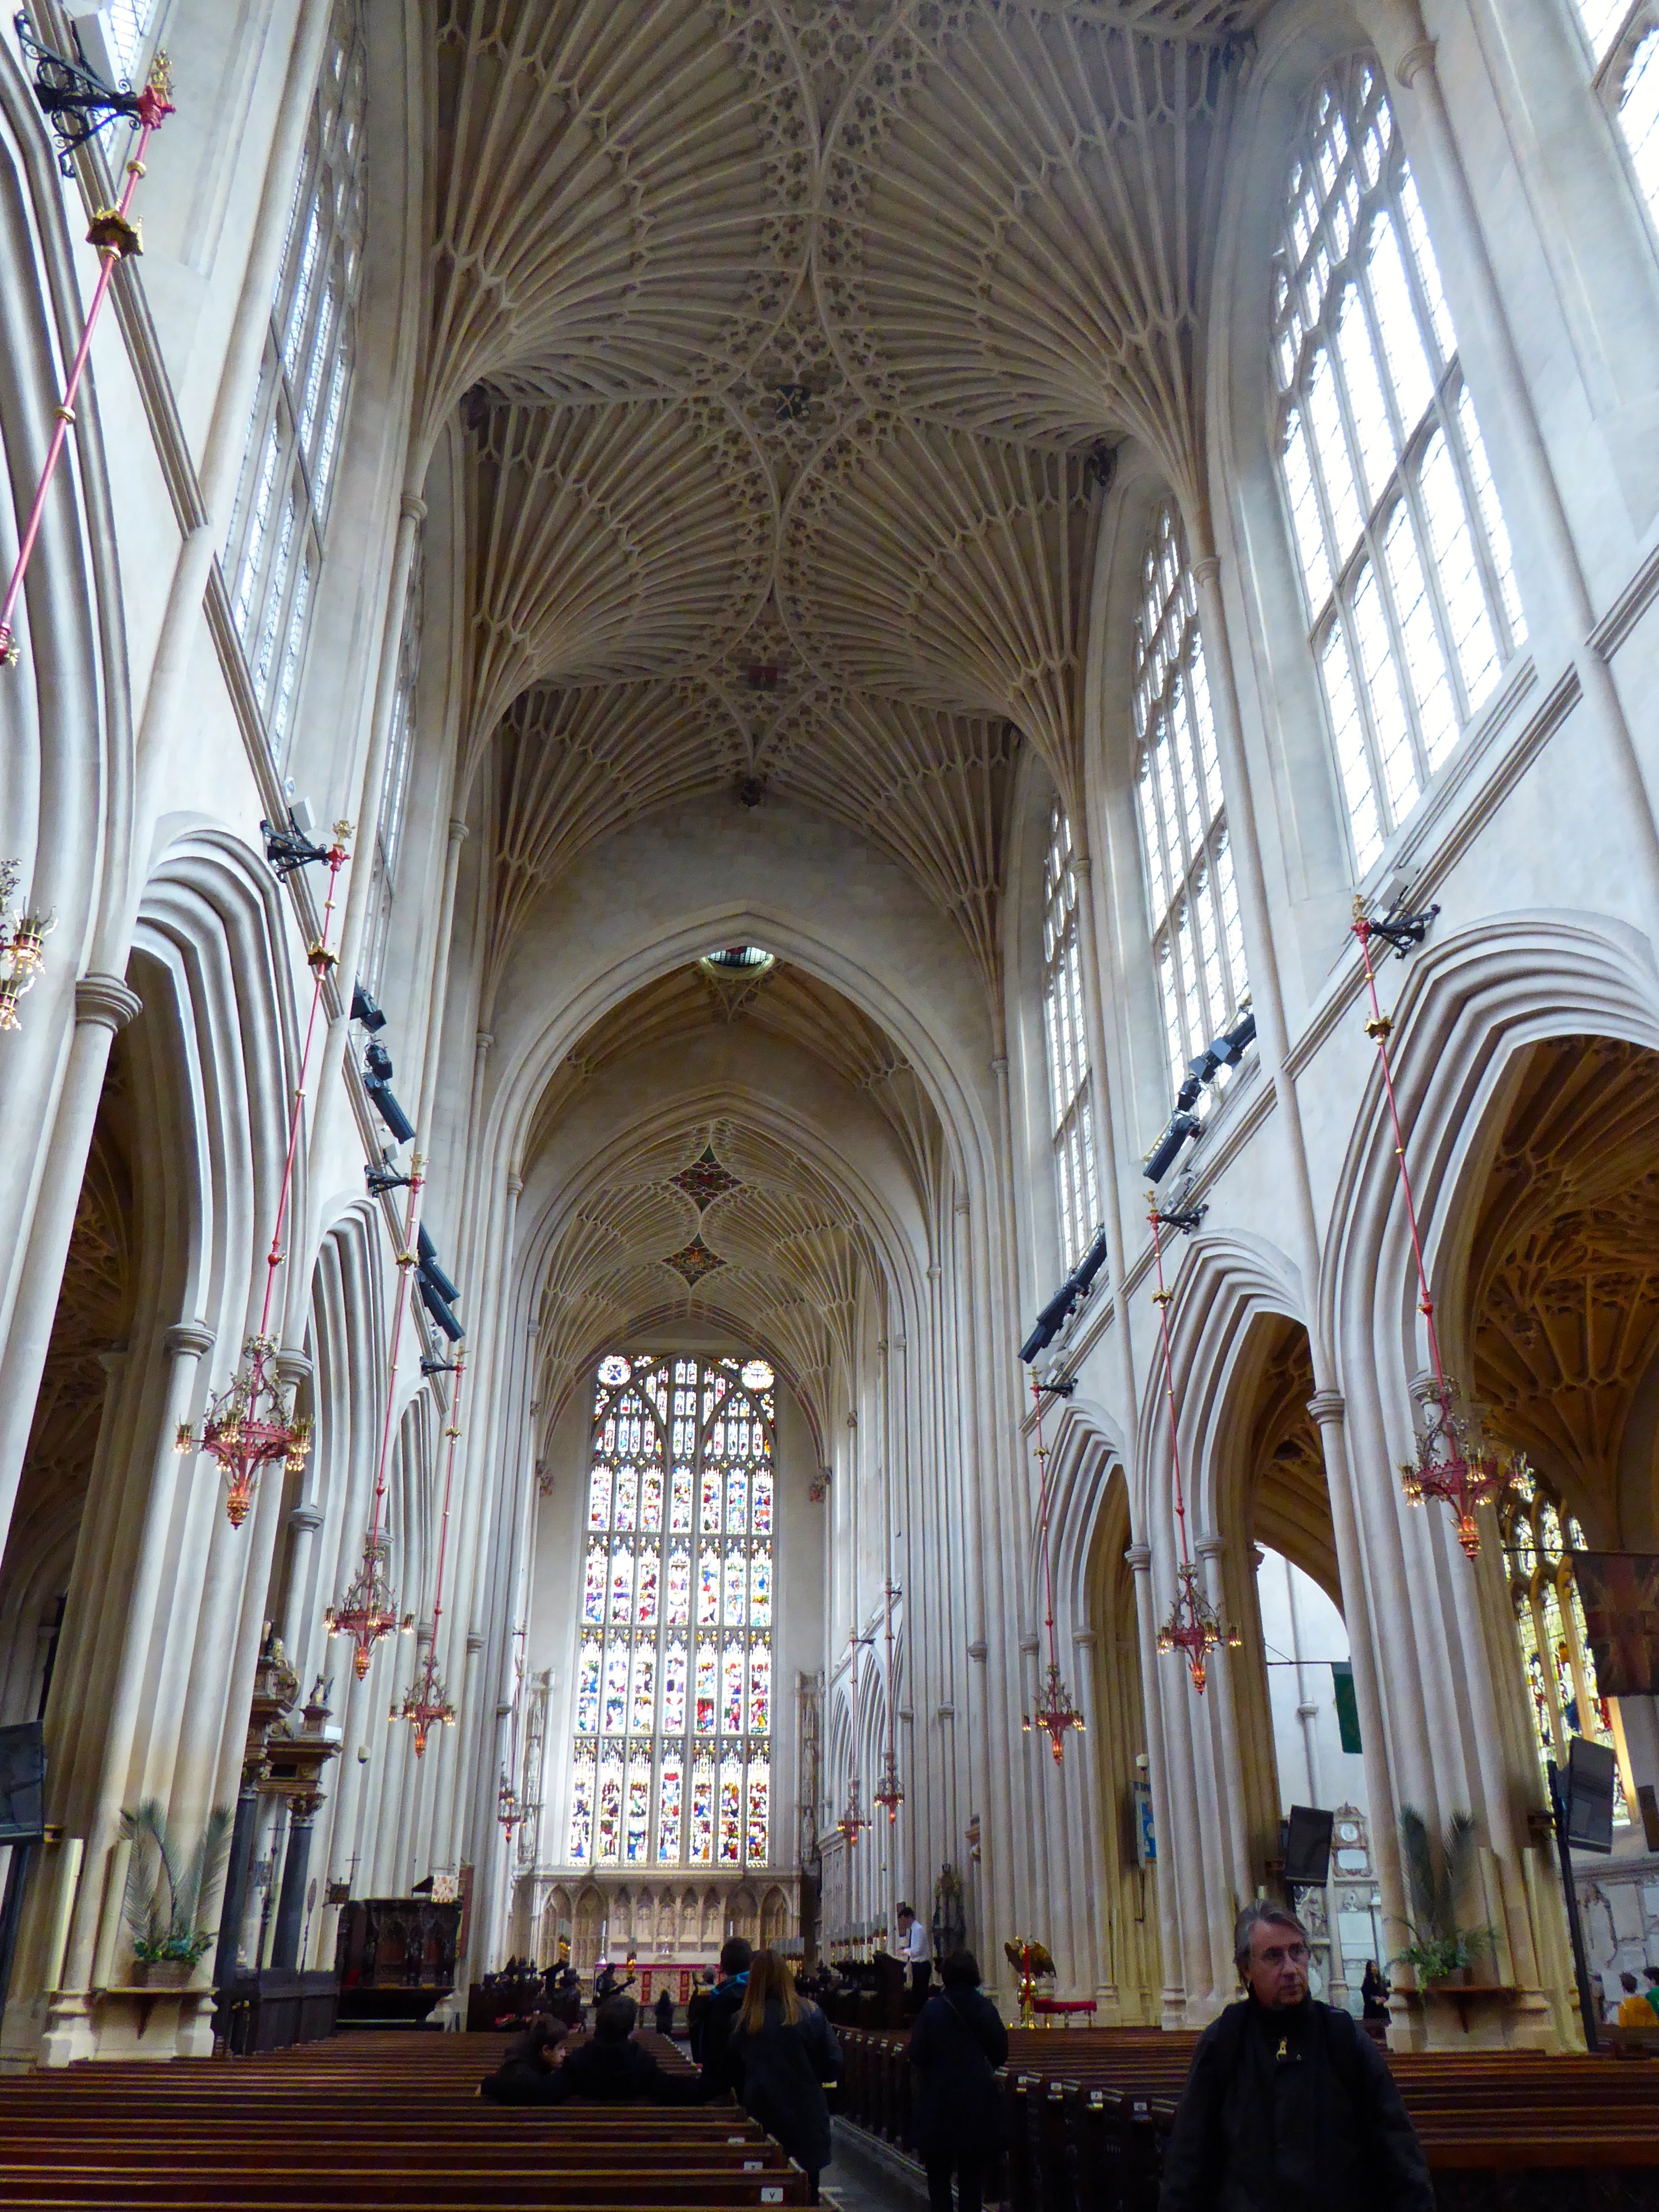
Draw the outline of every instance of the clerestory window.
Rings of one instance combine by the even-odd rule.
[[[1092,1112],[1091,1083],[1084,1009],[1076,883],[1071,834],[1066,811],[1057,800],[1051,811],[1043,881],[1042,1000],[1051,1115],[1051,1132],[1063,1264],[1069,1271],[1085,1251],[1098,1217],[1098,1194]]]
[[[1189,1061],[1233,1021],[1247,993],[1243,932],[1220,781],[1217,742],[1184,532],[1172,505],[1165,505],[1154,525],[1142,562],[1140,602],[1134,625],[1133,696],[1138,740],[1137,786],[1152,946],[1173,1091],[1180,1090]],[[1202,1113],[1218,1093],[1206,1084],[1198,1103]]]
[[[398,664],[376,827],[371,906],[360,969],[361,981],[370,995],[378,999],[384,975],[385,960],[401,859],[415,733],[415,714],[423,607],[423,574],[418,543],[410,572],[400,638]]]
[[[1310,643],[1321,672],[1358,873],[1367,872],[1526,637],[1512,557],[1422,210],[1376,62],[1358,56],[1322,84],[1305,112],[1291,163],[1281,240],[1273,272],[1273,361],[1282,479],[1305,590]]]
[[[274,756],[284,757],[324,555],[330,506],[352,380],[366,214],[366,60],[356,0],[336,0],[290,212],[259,382],[222,562],[234,623],[246,652]]]
[[[775,1387],[772,1367],[762,1358],[695,1358],[610,1354],[598,1368],[578,1648],[568,1862],[577,1866],[759,1867],[771,1850]]]
[[[1659,0],[1574,0],[1574,9],[1589,50],[1593,82],[1596,94],[1613,121],[1625,146],[1637,184],[1650,215],[1659,223]]]

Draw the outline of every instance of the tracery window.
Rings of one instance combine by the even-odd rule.
[[[366,60],[356,0],[336,0],[287,229],[259,383],[222,562],[235,625],[243,644],[274,754],[283,756],[321,569],[331,496],[353,374],[366,210]]]
[[[1360,56],[1346,64],[1319,88],[1305,116],[1291,164],[1282,239],[1273,272],[1273,352],[1282,477],[1305,589],[1310,642],[1320,669],[1358,872],[1368,872],[1526,635],[1509,544],[1420,204],[1375,61]]]
[[[414,738],[414,721],[422,616],[422,568],[418,544],[410,577],[400,637],[398,664],[377,820],[371,907],[360,971],[362,983],[371,996],[378,996],[384,972],[385,957],[401,855]]]
[[[1565,1769],[1571,1736],[1581,1734],[1611,1748],[1616,1747],[1607,1704],[1600,1693],[1584,1613],[1577,1583],[1574,1553],[1589,1548],[1582,1527],[1546,1482],[1528,1469],[1498,1507],[1507,1582],[1523,1656],[1540,1766],[1551,1758]],[[1620,1764],[1615,1761],[1614,1820],[1629,1820]]]
[[[1043,881],[1043,1006],[1054,1152],[1063,1263],[1069,1271],[1086,1249],[1099,1213],[1092,1113],[1091,1085],[1084,1013],[1076,885],[1069,822],[1058,800],[1051,811]]]
[[[761,1866],[769,1862],[771,1842],[775,1389],[773,1369],[762,1358],[690,1358],[611,1354],[600,1363],[596,1395],[580,1626],[568,1860],[574,1865]]]
[[[104,16],[104,30],[118,77],[134,82],[152,17],[156,14],[156,0],[111,0]]]
[[[1595,93],[1613,119],[1626,146],[1637,183],[1650,213],[1659,222],[1659,0],[1575,0],[1576,11],[1589,46]]]
[[[1172,505],[1165,505],[1154,526],[1142,563],[1140,602],[1134,624],[1134,711],[1138,738],[1137,781],[1152,944],[1173,1090],[1180,1090],[1188,1061],[1233,1020],[1247,989],[1242,925],[1224,813],[1214,726],[1184,532]],[[1217,1094],[1216,1086],[1205,1085],[1198,1109],[1204,1112]]]

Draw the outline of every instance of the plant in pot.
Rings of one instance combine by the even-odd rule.
[[[149,1800],[121,1814],[120,1837],[131,1846],[124,1898],[124,1913],[132,1940],[135,1983],[184,1987],[218,1932],[200,1926],[202,1898],[216,1886],[228,1856],[232,1820],[229,1808],[214,1808],[193,1850],[186,1856],[172,1836],[160,1801]]]
[[[1412,1942],[1391,1963],[1412,1966],[1420,1988],[1464,1986],[1480,1954],[1494,1939],[1491,1927],[1460,1927],[1457,1907],[1473,1868],[1476,1843],[1475,1822],[1470,1814],[1455,1811],[1443,1835],[1432,1836],[1420,1811],[1406,1804],[1399,1814],[1403,1865],[1411,1909],[1406,1925]]]

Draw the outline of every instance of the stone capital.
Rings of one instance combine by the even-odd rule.
[[[1194,561],[1191,565],[1191,572],[1196,582],[1201,584],[1211,582],[1219,576],[1221,563],[1218,556],[1210,554]]]
[[[968,1656],[972,1659],[981,1663],[986,1660],[988,1654],[988,1644],[984,1639],[979,1638],[969,1642],[967,1647]]]
[[[1208,1559],[1224,1557],[1229,1547],[1228,1540],[1220,1534],[1212,1533],[1197,1535],[1194,1547],[1200,1559]]]
[[[291,1528],[302,1533],[313,1532],[321,1526],[325,1516],[320,1507],[313,1504],[300,1504],[293,1509],[289,1516],[289,1524]]]
[[[515,1200],[521,1194],[524,1188],[524,1178],[514,1171],[506,1177],[506,1188],[509,1195]]]
[[[458,845],[465,841],[471,833],[465,822],[457,817],[452,817],[449,823],[449,841],[452,845]]]
[[[401,496],[400,511],[403,519],[418,524],[425,519],[428,510],[425,501],[413,492],[405,491]]]
[[[142,1012],[143,1001],[121,978],[108,975],[90,972],[76,980],[75,988],[76,1024],[103,1024],[115,1036]]]
[[[164,1340],[167,1352],[174,1356],[204,1357],[211,1350],[216,1340],[215,1333],[198,1319],[192,1318],[174,1323],[166,1330]]]
[[[1431,38],[1425,38],[1412,45],[1399,58],[1395,66],[1395,76],[1398,82],[1407,88],[1413,88],[1419,74],[1433,70],[1436,56],[1436,41]]]
[[[286,1386],[295,1387],[312,1377],[314,1372],[313,1364],[308,1354],[298,1347],[282,1347],[276,1354],[275,1364],[279,1378]]]
[[[1098,1639],[1097,1632],[1088,1628],[1075,1628],[1072,1633],[1072,1642],[1074,1648],[1084,1649],[1091,1649],[1097,1645]]]
[[[482,1634],[475,1631],[469,1632],[466,1638],[466,1650],[469,1655],[474,1655],[483,1649],[483,1638]]]
[[[494,1033],[487,1030],[480,1030],[475,1033],[475,1049],[481,1057],[487,1054],[495,1042]]]
[[[1022,1655],[1036,1656],[1040,1648],[1040,1641],[1036,1634],[1029,1634],[1021,1637],[1019,1645]]]
[[[1122,1556],[1136,1574],[1150,1572],[1152,1553],[1150,1547],[1143,1542],[1128,1547]]]
[[[1340,1423],[1345,1415],[1346,1401],[1341,1393],[1334,1389],[1316,1391],[1307,1402],[1307,1410],[1317,1423],[1322,1425],[1328,1422]]]

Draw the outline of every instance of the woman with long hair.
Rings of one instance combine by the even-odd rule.
[[[842,2064],[841,2048],[828,2019],[816,2005],[800,1996],[788,1963],[771,1950],[762,1950],[752,1960],[745,1996],[726,2046],[728,2083],[745,2108],[806,2172],[810,2202],[817,2202],[819,2172],[831,2159],[831,2140],[826,2084],[840,2080]]]

